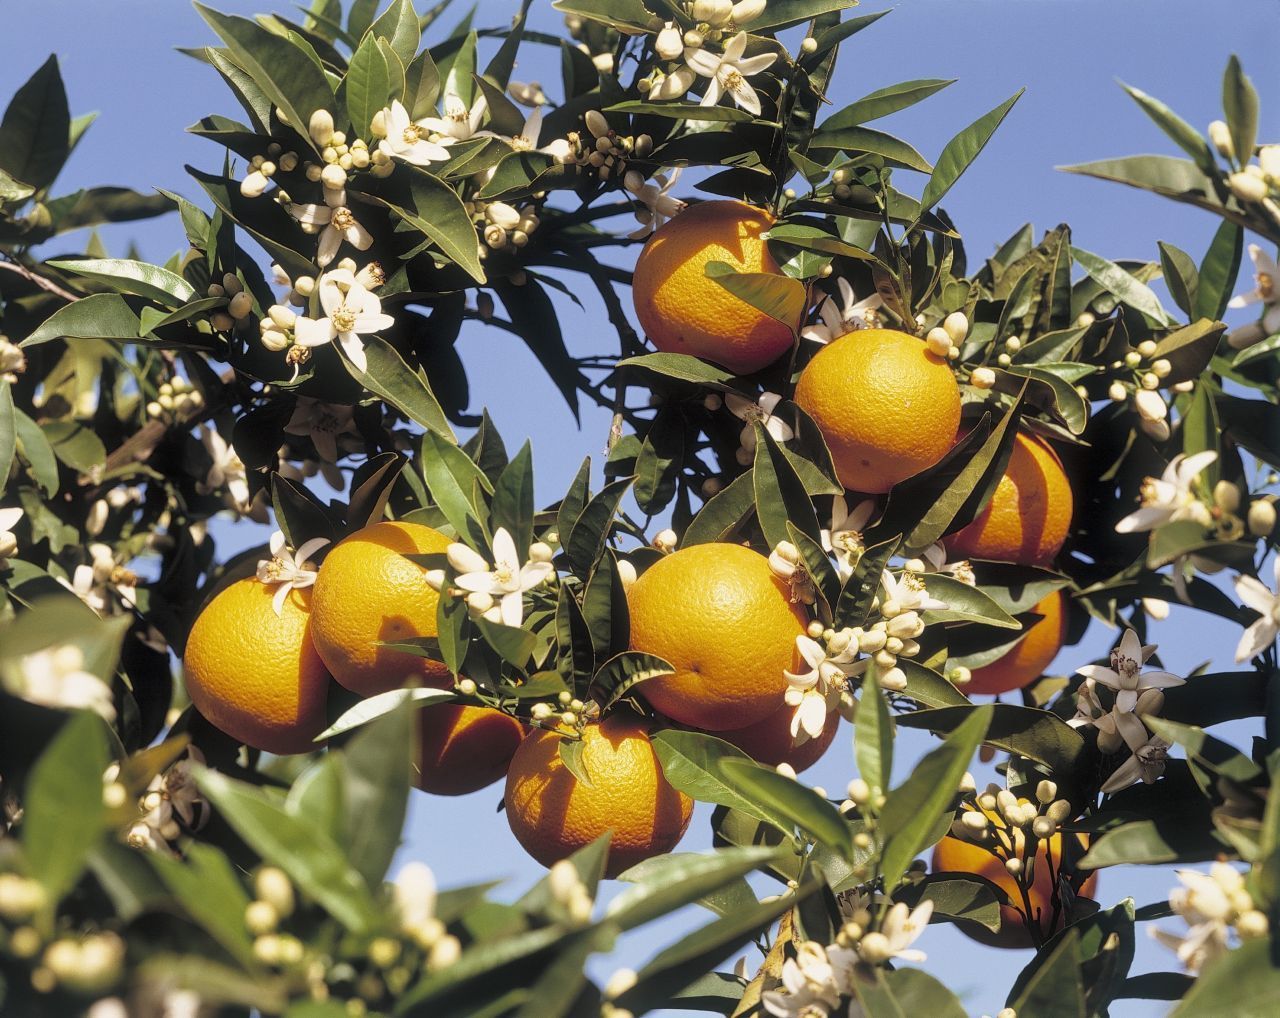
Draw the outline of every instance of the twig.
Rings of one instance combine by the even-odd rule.
[[[38,287],[63,298],[69,302],[73,302],[81,298],[77,295],[61,287],[57,284],[36,273],[19,263],[0,259],[0,269],[5,269],[19,275],[33,283]]]

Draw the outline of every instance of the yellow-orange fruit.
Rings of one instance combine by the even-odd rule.
[[[952,559],[974,558],[1034,565],[1048,565],[1062,547],[1069,532],[1073,511],[1073,492],[1060,460],[1050,445],[1038,436],[1021,433],[1016,437],[1008,464],[987,506],[971,523],[943,540]]]
[[[894,485],[937,464],[953,446],[961,412],[960,391],[948,362],[930,352],[922,340],[897,330],[867,329],[853,331],[824,346],[802,371],[793,399],[815,422],[830,449],[838,477],[847,489],[876,494],[888,492]]]
[[[774,574],[764,556],[741,545],[716,543],[691,546],[662,557],[640,576],[628,591],[632,649],[664,658],[676,672],[648,679],[636,688],[656,710],[684,724],[714,732],[741,729],[760,721],[780,708],[786,688],[785,670],[796,670],[800,664],[794,638],[804,633],[808,620],[804,605],[792,602],[788,585]]]
[[[970,682],[962,688],[966,694],[998,694],[1022,688],[1041,676],[1057,654],[1065,639],[1067,630],[1067,616],[1065,594],[1060,590],[1052,593],[1036,604],[1033,610],[1043,616],[1009,652],[989,665],[973,670]]]
[[[516,719],[496,709],[449,703],[420,708],[417,715],[417,750],[414,783],[420,790],[441,795],[464,795],[488,786],[505,775],[511,759],[526,734],[524,726]]]
[[[425,569],[404,556],[411,554],[443,553],[452,541],[431,527],[402,521],[384,521],[364,527],[329,550],[317,574],[312,607],[313,637],[317,650],[338,683],[365,697],[411,684],[433,685],[450,677],[444,664],[377,644],[437,635],[438,593],[425,582]]]
[[[829,715],[826,726],[818,739],[808,739],[798,745],[794,744],[791,732],[791,722],[795,708],[785,706],[755,724],[739,730],[718,733],[718,737],[733,744],[760,763],[775,767],[782,763],[788,764],[798,773],[810,768],[823,756],[834,740],[839,726],[839,715]]]
[[[310,588],[294,589],[284,598],[279,616],[272,605],[278,588],[249,577],[232,583],[216,595],[197,617],[188,637],[183,660],[184,681],[193,705],[208,721],[223,732],[253,748],[277,754],[303,753],[315,748],[312,741],[326,726],[325,710],[330,676],[311,641]]]
[[[1033,939],[1022,918],[1023,901],[1017,882],[999,858],[974,843],[948,835],[934,848],[931,870],[935,872],[969,873],[984,877],[1004,891],[1019,908],[1001,904],[1000,930],[996,933],[966,924],[961,927],[967,935],[990,946],[1016,948],[1032,946]],[[1056,923],[1053,917],[1054,878],[1062,870],[1063,836],[1058,832],[1039,844],[1035,857],[1032,882],[1027,896],[1031,906],[1032,921],[1038,923],[1042,939],[1046,939],[1074,918],[1065,908],[1060,908]],[[1093,872],[1079,886],[1078,897],[1089,898],[1096,892],[1097,873]],[[985,811],[990,825],[1004,830],[1005,823],[995,812]],[[1023,844],[1023,833],[1018,829],[1014,834],[1016,846]],[[1087,838],[1076,834],[1081,849],[1087,848]],[[1049,861],[1051,856],[1053,862],[1051,875]]]
[[[549,731],[534,731],[519,745],[509,767],[505,793],[505,812],[515,837],[532,857],[547,867],[612,831],[605,876],[614,877],[642,860],[671,851],[683,836],[692,814],[692,799],[666,782],[643,720],[616,712],[583,730],[581,762],[592,784],[581,783],[564,764],[559,751],[561,737]]]
[[[642,327],[658,351],[688,354],[716,362],[736,374],[752,373],[770,364],[792,347],[793,339],[790,327],[760,312],[705,274],[708,262],[724,262],[745,273],[780,273],[779,267],[769,252],[763,234],[774,224],[769,213],[737,201],[718,200],[696,204],[655,230],[636,261],[632,285],[635,310]]]

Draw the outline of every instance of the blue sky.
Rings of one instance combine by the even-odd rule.
[[[918,77],[957,78],[958,83],[916,108],[879,123],[934,158],[953,132],[1025,85],[1027,92],[981,157],[945,203],[964,235],[972,266],[1027,220],[1039,231],[1070,221],[1077,245],[1112,257],[1154,258],[1158,239],[1200,256],[1218,223],[1208,215],[1124,188],[1057,172],[1054,166],[1141,152],[1172,152],[1172,146],[1115,84],[1117,78],[1159,97],[1200,128],[1219,115],[1220,75],[1228,55],[1237,52],[1263,98],[1262,141],[1280,141],[1280,9],[1270,0],[1239,0],[1213,5],[1175,0],[909,0],[846,46],[830,96],[836,108],[887,84]],[[192,8],[175,0],[55,0],[42,4],[8,4],[0,44],[0,98],[7,98],[55,46],[75,112],[101,111],[60,182],[60,190],[106,183],[170,189],[198,197],[182,166],[215,167],[222,156],[210,143],[183,133],[185,127],[210,112],[238,116],[238,108],[211,70],[173,50],[213,40]],[[580,431],[524,346],[504,333],[477,327],[465,332],[459,347],[470,371],[474,410],[486,404],[513,449],[527,435],[533,439],[541,499],[556,498],[586,453],[600,458],[609,423],[607,414],[585,407]],[[429,862],[445,886],[507,876],[514,894],[540,872],[514,841],[497,809],[500,786],[458,800],[415,795],[404,855]],[[925,966],[959,992],[970,1014],[994,1014],[1029,952],[996,952],[976,945],[944,926],[931,929],[918,945],[930,954]],[[1227,671],[1239,631],[1219,620],[1176,608],[1169,621],[1152,629],[1171,670],[1190,671],[1212,650],[1214,666]],[[1139,905],[1162,899],[1175,880],[1168,869],[1104,871],[1098,895],[1105,906],[1131,894]],[[170,218],[104,232],[114,255],[134,239],[147,259],[162,261],[182,245],[180,224]],[[614,344],[600,308],[588,302],[586,312],[563,305],[564,327],[576,352],[607,352]],[[621,964],[636,967],[693,915],[629,937],[612,959],[598,959],[592,970],[602,975]],[[831,753],[805,777],[837,795],[852,775],[847,725]],[[1095,624],[1083,646],[1065,650],[1055,667],[1066,673],[1105,650],[1115,638]],[[533,47],[514,76],[542,80],[552,96],[559,72]],[[1174,959],[1140,933],[1136,971],[1174,968]],[[510,0],[481,0],[477,25],[499,25],[515,9]],[[900,741],[898,779],[928,741],[907,733]],[[697,812],[683,849],[709,846],[706,809]],[[1122,1002],[1112,1012],[1118,1016],[1162,1015],[1165,1005]],[[264,8],[266,0],[222,0],[221,9],[248,15]],[[538,0],[533,23],[552,30],[557,19],[544,0]],[[1243,745],[1251,732],[1239,725],[1226,736]],[[220,528],[236,544],[262,538]],[[899,187],[919,188],[903,173]],[[867,2],[860,12],[884,9]]]

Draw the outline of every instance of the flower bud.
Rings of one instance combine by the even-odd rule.
[[[345,187],[348,179],[347,173],[339,164],[328,164],[321,172],[321,181],[325,188],[340,189]]]
[[[1166,358],[1159,358],[1152,362],[1151,369],[1153,374],[1160,379],[1166,379],[1172,372],[1172,363]]]
[[[1225,512],[1232,513],[1239,509],[1241,498],[1239,487],[1231,481],[1223,479],[1216,483],[1213,490],[1213,497],[1215,504]]]
[[[1247,521],[1250,534],[1256,537],[1269,537],[1275,528],[1276,520],[1276,509],[1273,501],[1265,497],[1253,500],[1250,504],[1247,515]]]
[[[235,319],[231,317],[228,313],[220,311],[215,311],[210,316],[209,321],[212,328],[217,331],[224,332],[232,330],[235,325]]]
[[[946,329],[939,327],[935,327],[929,331],[926,337],[926,344],[930,352],[939,357],[946,357],[952,346],[952,340]]]
[[[1119,402],[1126,401],[1128,396],[1128,391],[1122,382],[1117,380],[1111,383],[1108,390],[1108,398],[1114,402]]]
[[[334,121],[331,113],[326,110],[318,109],[311,114],[308,127],[308,132],[313,142],[320,147],[328,146],[334,138]]]
[[[490,610],[494,605],[494,600],[491,594],[484,591],[475,591],[467,594],[466,601],[469,609],[476,614],[482,615]]]
[[[1208,126],[1209,138],[1221,156],[1229,159],[1234,158],[1234,144],[1230,129],[1224,121],[1214,120]]]
[[[1269,923],[1266,914],[1256,909],[1249,909],[1239,916],[1235,924],[1237,932],[1242,940],[1260,939],[1268,935],[1269,929]]]
[[[288,348],[291,344],[290,338],[287,334],[276,329],[268,329],[261,334],[261,342],[265,349],[274,352],[280,352]]]
[[[456,963],[461,956],[462,950],[461,944],[457,937],[449,934],[438,939],[429,952],[427,969],[433,972],[442,970]]]
[[[1039,782],[1036,788],[1036,797],[1039,803],[1043,805],[1048,805],[1056,799],[1058,789],[1056,783],[1051,780],[1045,779]]]
[[[979,389],[989,389],[994,386],[996,379],[996,375],[992,369],[985,367],[978,367],[971,372],[970,380],[970,384]]]
[[[1134,405],[1141,418],[1145,421],[1164,421],[1168,414],[1168,408],[1162,396],[1153,390],[1144,389],[1134,392]]]
[[[861,958],[866,962],[873,965],[880,964],[894,957],[895,953],[886,935],[876,930],[865,934],[859,942],[857,950]]]
[[[246,317],[252,310],[252,297],[246,292],[243,291],[236,294],[231,299],[228,305],[228,312],[235,320],[240,320]]]
[[[1031,822],[1031,829],[1034,836],[1041,839],[1047,839],[1052,836],[1056,828],[1056,826],[1052,820],[1046,816],[1038,816]]]
[[[714,27],[719,27],[727,23],[733,15],[733,5],[732,0],[694,0],[691,12],[695,21],[704,22]]]
[[[665,552],[673,551],[679,539],[673,529],[668,528],[659,532],[653,539],[653,546],[659,550]]]
[[[243,197],[254,198],[261,196],[264,192],[268,184],[268,177],[259,170],[253,170],[240,183],[240,192]]]
[[[1159,442],[1163,442],[1169,439],[1171,432],[1168,422],[1165,420],[1157,420],[1153,421],[1145,420],[1140,420],[1139,424],[1143,432],[1154,441]]]
[[[1023,861],[1019,858],[1014,857],[1006,860],[1003,866],[1011,876],[1017,877],[1023,871]]]
[[[1159,386],[1159,377],[1153,372],[1148,371],[1141,376],[1140,383],[1143,389],[1148,390],[1156,390]]]
[[[1242,202],[1251,203],[1260,202],[1267,197],[1268,190],[1265,182],[1261,177],[1245,172],[1237,172],[1228,175],[1228,184],[1234,196]]]
[[[504,202],[491,202],[485,208],[485,215],[488,222],[499,226],[506,230],[511,230],[518,226],[521,218],[520,213],[512,206]]]
[[[766,0],[738,0],[732,7],[732,21],[738,27],[742,27],[754,20],[766,10]]]
[[[1141,693],[1136,701],[1135,712],[1141,715],[1159,715],[1164,705],[1165,695],[1160,689],[1148,688]]]
[[[847,787],[847,793],[850,800],[859,806],[865,805],[871,798],[872,791],[868,783],[863,778],[855,778],[850,781]]]
[[[972,835],[981,836],[986,832],[988,825],[988,819],[984,812],[970,810],[961,814],[960,821],[967,832]]]
[[[44,906],[46,898],[42,885],[35,881],[10,873],[0,874],[0,916],[12,923],[24,922]]]
[[[963,312],[957,311],[948,314],[942,323],[942,327],[954,344],[959,345],[967,337],[969,330],[969,321]]]
[[[581,883],[577,870],[573,863],[566,859],[562,859],[553,865],[548,874],[548,885],[552,898],[562,904],[567,904],[570,897]]]
[[[260,936],[274,932],[278,925],[279,917],[274,907],[266,901],[256,900],[251,902],[246,906],[244,919],[247,930],[255,936]]]
[[[586,127],[595,138],[607,141],[610,133],[610,128],[607,120],[599,110],[592,109],[587,111],[584,116]]]
[[[1117,732],[1109,731],[1099,731],[1097,743],[1099,751],[1105,754],[1113,754],[1119,751],[1124,745],[1124,740]]]

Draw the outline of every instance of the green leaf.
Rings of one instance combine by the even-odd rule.
[[[494,492],[490,514],[490,520],[493,530],[505,528],[514,540],[517,551],[521,556],[525,555],[533,540],[534,486],[531,445],[527,440],[520,450],[498,477],[494,484]]]
[[[42,190],[54,183],[70,152],[70,118],[67,99],[56,55],[52,55],[13,96],[0,123],[0,168],[12,177],[36,190]]]
[[[1228,744],[1207,734],[1200,727],[1153,716],[1143,718],[1150,729],[1169,743],[1182,746],[1187,751],[1188,759],[1204,770],[1239,784],[1247,784],[1262,774],[1262,768],[1253,760],[1238,751]]]
[[[1088,851],[1077,864],[1080,869],[1095,869],[1124,864],[1151,864],[1206,861],[1214,858],[1223,851],[1223,844],[1200,831],[1191,833],[1184,827],[1176,830],[1166,823],[1151,819],[1145,819],[1123,824],[1108,831],[1091,844]]]
[[[652,744],[662,766],[665,779],[679,790],[699,801],[721,804],[760,820],[773,823],[772,817],[753,800],[737,791],[735,783],[727,778],[721,765],[724,760],[742,760],[754,764],[750,757],[733,745],[708,735],[690,731],[664,730],[652,735]],[[788,829],[779,821],[779,829]]]
[[[796,24],[857,6],[858,0],[770,0],[765,10],[750,22],[750,29],[753,33],[768,30],[776,32]]]
[[[316,737],[315,742],[322,743],[335,736],[363,726],[395,710],[403,704],[410,703],[425,706],[437,703],[454,701],[456,697],[452,690],[418,688],[393,690],[361,700],[341,714],[326,730]],[[404,645],[397,645],[397,649],[404,649]]]
[[[276,34],[255,21],[240,17],[223,14],[196,2],[195,8],[225,43],[235,61],[247,73],[298,134],[309,142],[308,127],[312,113],[322,109],[332,112],[335,104],[333,90],[323,69],[313,56],[289,38]]]
[[[640,509],[647,514],[654,515],[666,507],[675,495],[684,457],[686,423],[683,414],[676,410],[661,410],[657,415],[645,434],[634,468],[636,478],[633,495]]]
[[[149,298],[169,307],[177,307],[195,299],[195,291],[185,279],[166,269],[138,261],[123,259],[65,259],[49,261],[49,265],[105,284],[120,293],[130,293]]]
[[[124,299],[115,293],[94,293],[58,309],[41,323],[21,344],[26,348],[57,339],[113,339],[124,342],[137,341],[140,322]]]
[[[1269,937],[1245,942],[1238,948],[1227,952],[1205,968],[1172,1014],[1172,1018],[1218,1018],[1269,1018],[1280,1009],[1280,971],[1271,960]]]
[[[229,859],[219,850],[207,844],[194,842],[184,847],[184,859],[169,858],[156,852],[149,856],[149,861],[182,908],[207,933],[243,965],[250,967],[255,965],[252,941],[245,925],[245,911],[250,899]]]
[[[27,780],[21,834],[29,875],[42,885],[53,907],[73,888],[85,866],[88,855],[104,833],[106,818],[102,794],[102,775],[110,760],[104,722],[94,713],[79,710],[70,717],[36,761]]]
[[[12,383],[2,382],[0,386],[0,477],[8,478],[15,454],[17,435],[16,412],[13,401]]]
[[[1231,133],[1237,162],[1243,167],[1251,160],[1256,142],[1259,113],[1259,102],[1257,93],[1248,76],[1244,74],[1238,57],[1233,54],[1228,61],[1224,74],[1222,90],[1222,101],[1227,123]]]
[[[991,705],[973,708],[963,722],[957,725],[941,746],[927,754],[916,766],[907,780],[889,794],[880,816],[880,835],[883,840],[881,870],[886,888],[894,888],[915,856],[926,846],[939,819],[957,796],[958,786],[978,746],[983,740],[992,716]]]
[[[571,530],[567,536],[561,531],[562,546],[575,571],[581,576],[588,575],[604,552],[612,521],[624,494],[632,482],[632,478],[622,478],[609,483],[596,495],[590,499],[575,521]]]
[[[819,538],[820,528],[814,509],[803,484],[776,441],[758,422],[754,427],[756,438],[753,479],[756,512],[767,543],[772,547],[789,539],[788,523],[792,523],[816,542]]]
[[[433,499],[460,537],[470,536],[473,529],[469,521],[481,523],[487,514],[481,493],[489,488],[488,480],[476,465],[464,452],[442,435],[427,431],[422,440],[422,454],[419,459],[425,482]]]
[[[1169,326],[1176,324],[1161,305],[1153,291],[1120,266],[1100,256],[1072,246],[1072,255],[1091,278],[1120,301],[1153,319],[1158,325]]]
[[[367,35],[352,57],[343,85],[347,112],[356,134],[366,133],[375,115],[389,105],[390,98],[403,90],[404,84],[399,67],[392,67],[374,35]]]
[[[627,358],[616,362],[615,369],[629,368],[657,376],[714,388],[720,391],[732,391],[729,384],[735,376],[728,372],[691,355],[674,353],[651,353]]]
[[[1105,1012],[1109,1003],[1118,995],[1133,960],[1135,947],[1134,926],[1135,913],[1132,899],[1125,899],[1118,906],[1089,915],[1056,934],[1038,950],[1036,957],[1022,970],[1007,996],[1010,1002],[1015,1001],[1038,976],[1045,965],[1057,959],[1056,951],[1067,938],[1076,938],[1082,987],[1085,991],[1085,1011],[1090,1015]],[[1061,978],[1061,973],[1049,979]]]
[[[913,908],[922,901],[928,900],[934,903],[934,915],[978,924],[993,933],[999,932],[1001,923],[1000,904],[990,883],[980,878],[942,872],[930,874],[919,884],[905,886],[895,895],[895,899],[904,901]]]
[[[385,39],[403,64],[407,65],[414,58],[421,40],[421,31],[418,17],[410,0],[392,0],[390,6],[371,26],[370,35],[377,38]],[[361,126],[357,130],[367,130]]]
[[[750,469],[737,477],[727,486],[705,503],[683,535],[681,546],[686,547],[703,543],[712,543],[728,539],[751,513],[755,505],[754,472]]]
[[[889,115],[916,104],[953,83],[956,79],[916,79],[880,88],[833,114],[822,123],[822,130],[830,130],[854,126]]]
[[[630,645],[630,622],[625,590],[613,555],[605,554],[599,561],[588,582],[582,600],[582,614],[589,630],[594,660],[604,661],[613,655],[625,651]]]
[[[607,710],[623,697],[629,695],[632,688],[645,680],[663,675],[674,674],[675,670],[670,663],[653,655],[632,651],[625,651],[604,662],[592,677],[589,689],[590,697],[600,704],[602,710]]]
[[[434,115],[440,87],[439,71],[432,58],[429,50],[424,49],[406,67],[403,102],[412,119],[417,120]]]
[[[222,817],[264,860],[280,867],[292,878],[302,892],[315,901],[349,930],[359,933],[373,925],[377,913],[369,888],[338,845],[299,818],[292,817],[259,790],[215,771],[200,768],[197,774],[199,785]]]
[[[656,116],[670,119],[693,122],[712,122],[747,123],[754,119],[750,112],[731,106],[694,106],[688,103],[670,102],[648,102],[640,100],[628,100],[605,107],[601,112],[623,114],[631,116]]]
[[[892,721],[885,698],[881,691],[873,669],[869,669],[864,679],[855,717],[854,749],[858,773],[874,791],[887,788],[892,769],[894,737]]]
[[[746,303],[791,329],[794,333],[805,311],[807,304],[807,294],[804,284],[792,278],[778,273],[751,273],[739,272],[730,264],[716,259],[706,262],[704,270],[706,276]]]
[[[1199,269],[1200,282],[1194,312],[1194,316],[1217,321],[1222,317],[1226,310],[1236,282],[1243,254],[1243,231],[1238,224],[1228,221],[1222,223],[1216,232]]]
[[[1216,158],[1209,142],[1190,125],[1163,103],[1142,91],[1120,82],[1121,86],[1166,135],[1188,154],[1205,173],[1212,174],[1216,168]]]
[[[394,209],[408,222],[436,243],[442,252],[480,283],[487,281],[479,257],[475,228],[458,194],[441,179],[414,166],[409,188],[414,214],[406,214],[404,210]]]
[[[527,664],[537,644],[537,636],[527,629],[491,622],[483,618],[477,618],[474,623],[487,644],[505,661],[522,670]]]
[[[839,627],[862,626],[869,617],[872,604],[878,595],[883,572],[889,560],[897,552],[901,539],[896,537],[865,550],[841,593],[835,609],[835,624]]]
[[[1019,756],[1045,764],[1052,770],[1069,771],[1083,751],[1084,743],[1078,732],[1055,714],[1048,711],[1016,704],[996,703],[987,705],[988,722],[984,742]],[[972,704],[923,710],[897,717],[897,723],[903,727],[923,729],[935,732],[954,732],[980,708]]]
[[[693,983],[770,925],[779,917],[822,885],[812,881],[793,892],[789,890],[773,900],[716,920],[696,930],[653,958],[639,972],[637,985],[617,997],[616,1004],[636,1014],[665,1005],[672,996]]]
[[[943,573],[924,573],[920,577],[929,593],[934,597],[947,603],[947,609],[930,609],[922,615],[926,623],[971,621],[998,628],[1015,629],[1021,628],[1018,621],[1005,611],[998,603],[980,588],[964,583],[953,576]]]
[[[660,856],[644,861],[622,873],[618,879],[633,884],[609,903],[604,917],[624,931],[661,917],[737,881],[745,875],[783,857],[789,850],[766,846],[729,847],[705,854],[678,853]]]
[[[1217,198],[1213,180],[1189,160],[1164,155],[1139,155],[1059,167],[1063,171],[1115,182],[1159,194],[1215,212],[1219,212],[1224,208]]]
[[[978,156],[1010,110],[1025,91],[1021,89],[1010,98],[972,123],[948,142],[939,158],[921,197],[920,210],[921,215],[938,204],[945,195]]]
[[[1056,947],[1040,965],[1011,1005],[1017,1013],[1047,1018],[1086,1018],[1086,1004],[1081,977],[1081,964],[1079,936],[1075,930],[1069,930]]]
[[[957,519],[967,522],[980,513],[1003,475],[1012,452],[1021,416],[1022,401],[1020,397],[994,428],[976,452],[955,475],[945,489],[929,507],[924,517],[913,527],[903,549],[909,553],[919,552],[937,541],[952,528]]]
[[[840,813],[831,803],[808,787],[770,768],[748,760],[726,758],[719,761],[721,771],[738,792],[757,805],[757,812],[768,812],[771,818],[782,818],[789,826],[794,826],[833,852],[849,860],[853,856],[852,832]]]
[[[811,149],[842,151],[852,154],[867,153],[882,157],[890,163],[923,173],[932,173],[933,167],[927,159],[908,143],[884,132],[862,126],[852,126],[829,129],[825,126],[814,134],[810,145]]]
[[[1158,342],[1154,358],[1169,360],[1172,370],[1161,384],[1170,385],[1198,378],[1211,361],[1225,328],[1223,323],[1204,318],[1175,331]]]
[[[867,1018],[916,1018],[923,1015],[932,1018],[963,1018],[966,1014],[964,1007],[951,991],[934,977],[920,970],[903,968],[895,971],[874,970],[874,975],[867,980],[854,980],[856,1001]]]
[[[1190,317],[1194,317],[1199,283],[1199,273],[1196,264],[1187,253],[1173,245],[1160,241],[1158,245],[1161,256],[1162,271],[1165,282],[1176,305]]]
[[[20,410],[14,409],[12,416],[20,457],[28,463],[32,477],[47,496],[53,495],[59,488],[59,472],[54,450],[44,432],[36,422]],[[0,469],[7,473],[5,441],[3,435],[6,426],[0,422]],[[9,386],[4,385],[5,394],[0,396],[0,419],[6,415],[5,402],[12,408]]]
[[[0,169],[0,204],[9,203],[20,203],[33,194],[35,189],[30,185],[20,182],[4,171]]]
[[[345,812],[348,819],[344,841],[348,862],[363,878],[368,887],[379,887],[399,846],[405,819],[410,788],[410,767],[416,712],[405,707],[400,707],[367,724],[343,749],[341,758],[345,789]]]
[[[936,671],[909,659],[900,658],[897,665],[906,675],[907,685],[902,694],[928,708],[935,708],[968,705],[970,701],[951,683]],[[898,715],[899,718],[911,715]]]

